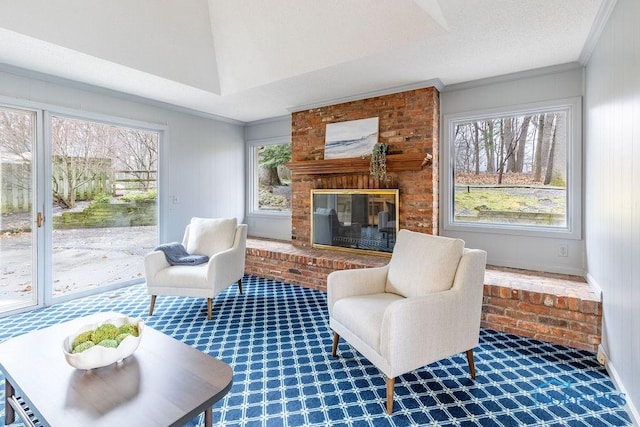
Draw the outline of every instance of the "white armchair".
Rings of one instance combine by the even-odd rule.
[[[334,332],[332,353],[335,357],[340,336],[387,376],[387,413],[393,412],[393,395],[396,377],[457,353],[466,352],[471,377],[476,378],[472,350],[479,344],[479,337],[486,255],[486,251],[466,249],[462,240],[436,236],[404,230],[400,230],[389,264],[383,267],[335,271],[328,276],[327,291],[330,326]]]
[[[155,251],[146,255],[144,261],[147,289],[151,297],[149,316],[152,315],[157,295],[164,295],[198,297],[207,298],[207,318],[211,321],[213,297],[231,285],[237,283],[242,294],[242,278],[244,274],[247,231],[247,224],[238,224],[235,218],[210,219],[206,218],[192,218],[191,222],[186,228],[182,243],[188,253],[210,256],[208,263],[197,265],[169,265],[163,252]]]

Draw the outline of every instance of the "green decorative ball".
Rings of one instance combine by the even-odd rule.
[[[119,344],[116,339],[106,339],[97,344],[104,347],[112,348],[116,348],[118,345]]]
[[[85,342],[90,341],[93,333],[93,330],[89,330],[78,335],[73,341],[72,345],[72,349],[74,349],[81,344]]]
[[[129,336],[133,335],[129,333],[120,333],[115,337],[115,341],[116,339],[118,345],[128,336]]]
[[[93,333],[91,339],[93,341],[99,343],[106,339],[114,339],[118,332],[118,328],[114,325],[110,323],[106,323],[99,326]]]
[[[84,351],[96,345],[93,341],[84,341],[75,347],[72,351],[72,353],[79,353]]]
[[[122,334],[124,333],[132,335],[136,337],[140,334],[139,333],[137,325],[130,323],[124,323],[118,330],[118,334]]]

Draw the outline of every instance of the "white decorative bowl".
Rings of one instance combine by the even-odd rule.
[[[87,370],[105,366],[120,361],[134,353],[140,342],[143,333],[144,325],[143,321],[138,318],[132,318],[124,316],[109,319],[97,323],[85,325],[73,334],[64,339],[63,344],[63,351],[67,362],[74,368]],[[106,323],[110,323],[118,327],[126,323],[131,323],[137,325],[138,329],[138,337],[130,335],[123,339],[119,345],[115,348],[104,347],[96,344],[92,347],[79,353],[72,353],[72,343],[79,334],[94,329]]]

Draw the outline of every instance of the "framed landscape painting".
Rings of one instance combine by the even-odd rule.
[[[348,158],[354,158],[370,155],[374,145],[378,142],[379,119],[377,117],[344,122],[327,124],[325,138],[325,159]]]

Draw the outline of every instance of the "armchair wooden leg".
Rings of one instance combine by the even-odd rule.
[[[212,304],[213,300],[212,298],[208,298],[207,301],[207,318],[208,320],[212,320]]]
[[[150,307],[149,312],[149,316],[152,316],[156,300],[156,295],[151,295]]]
[[[473,349],[471,349],[466,351],[466,353],[469,369],[470,375],[472,379],[475,379],[476,373],[475,375],[475,370],[473,354]]]
[[[338,334],[334,332],[332,350],[332,356],[335,357],[336,357],[337,350],[339,339],[339,334]]]
[[[241,294],[243,293],[242,288],[242,279],[239,279],[237,282],[239,290],[240,295]]]
[[[387,378],[387,403],[386,407],[387,411],[387,414],[391,415],[393,411],[394,388],[395,384],[395,378]]]

